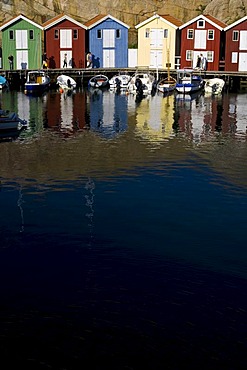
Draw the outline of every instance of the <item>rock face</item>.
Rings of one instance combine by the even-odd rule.
[[[155,13],[161,14],[170,14],[184,22],[185,22],[203,13],[205,14],[209,13],[227,24],[230,24],[247,14],[247,0],[180,0],[178,3],[173,0],[144,0],[140,1],[132,0],[91,0],[87,1],[77,0],[2,0],[0,4],[0,24],[21,13],[30,19],[40,24],[63,12],[80,22],[84,23],[98,14],[110,14],[130,26],[130,37],[129,42],[130,46],[135,46],[136,42],[136,32],[134,26],[139,23],[150,17]]]

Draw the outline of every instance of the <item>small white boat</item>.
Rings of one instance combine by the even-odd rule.
[[[56,80],[59,87],[62,91],[73,90],[76,88],[76,84],[77,85],[75,80],[69,76],[65,75],[62,74],[57,77],[57,80]]]
[[[216,95],[221,94],[223,89],[225,85],[225,81],[223,79],[217,78],[213,78],[208,80],[207,80],[204,87],[205,93],[212,94],[212,95]]]
[[[108,86],[109,82],[109,80],[107,76],[100,74],[101,75],[96,75],[91,78],[90,77],[89,83],[88,83],[90,87],[96,88],[100,88]]]
[[[177,77],[176,90],[180,93],[184,94],[188,94],[201,90],[204,86],[204,81],[201,76],[201,75],[196,74],[194,70],[192,69],[180,69],[178,70],[177,71]]]
[[[27,94],[37,94],[42,93],[48,89],[50,85],[50,78],[45,71],[40,70],[37,70],[33,71],[29,71],[27,75],[27,80],[24,86],[24,92]]]
[[[110,90],[111,89],[126,89],[131,78],[131,76],[127,74],[118,74],[109,79]]]
[[[175,90],[177,81],[173,77],[169,76],[171,77],[168,77],[159,81],[157,85],[157,90],[163,93],[164,94],[168,93]]]
[[[148,73],[136,73],[131,78],[128,84],[128,88],[127,89],[129,93],[146,95],[151,94],[152,91],[154,86],[155,81],[155,77],[152,74]]]
[[[7,131],[16,130],[20,130],[23,128],[27,126],[27,121],[25,120],[20,119],[18,115],[14,112],[11,112],[7,110],[0,110],[0,132]]]

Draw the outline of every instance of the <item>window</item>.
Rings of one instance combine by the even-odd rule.
[[[100,39],[102,38],[102,30],[100,29],[98,30],[97,31],[97,38]]]
[[[197,25],[198,28],[205,28],[205,21],[203,20],[198,20]]]
[[[116,38],[118,38],[118,40],[121,36],[121,30],[120,29],[116,29]]]
[[[208,40],[214,40],[214,30],[208,30]]]
[[[164,38],[168,38],[168,29],[164,29]]]
[[[78,31],[79,30],[75,29],[73,31],[73,39],[78,39]]]
[[[11,30],[9,32],[9,38],[10,40],[14,40],[14,32],[15,31]]]
[[[59,39],[59,31],[60,30],[56,29],[54,31],[54,37],[55,39]]]
[[[145,38],[149,38],[150,36],[150,28],[146,28],[145,31]]]
[[[239,31],[233,31],[232,36],[232,41],[238,41],[239,39]]]
[[[29,30],[29,38],[30,40],[34,40],[34,31],[33,30]]]
[[[192,59],[192,50],[187,50],[186,53],[186,61],[191,61]]]
[[[207,62],[213,62],[214,58],[214,52],[212,51],[208,51],[207,54]]]
[[[232,52],[231,59],[231,63],[237,63],[238,59],[238,53],[236,52]]]
[[[194,30],[192,29],[188,29],[187,32],[187,39],[193,39],[194,37]]]

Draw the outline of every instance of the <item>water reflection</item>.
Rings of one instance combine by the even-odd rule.
[[[177,135],[197,144],[205,141],[209,141],[221,134],[235,135],[239,139],[246,139],[246,118],[247,111],[245,94],[225,94],[221,96],[205,96],[200,92],[194,95],[176,95],[164,96],[157,92],[155,96],[149,96],[137,101],[134,95],[118,94],[107,90],[93,89],[68,94],[52,91],[42,96],[27,96],[21,92],[6,92],[1,94],[1,108],[17,111],[20,117],[27,120],[29,124],[29,129],[23,136],[30,136],[41,132],[48,127],[66,138],[72,136],[82,129],[89,129],[105,138],[112,138],[130,129],[129,125],[132,118],[137,122],[133,133],[142,140],[161,142]]]
[[[123,94],[117,94],[113,92],[107,90],[103,91],[100,89],[90,89],[90,90],[87,96],[88,100],[88,105],[90,120],[90,128],[94,131],[103,136],[109,138],[111,138],[122,132],[126,131],[128,124],[127,95]]]

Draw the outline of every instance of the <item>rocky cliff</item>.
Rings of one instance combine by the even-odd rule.
[[[178,3],[173,0],[87,0],[89,1],[78,0],[2,0],[0,4],[0,24],[1,24],[12,17],[21,13],[36,22],[40,24],[53,17],[59,14],[64,13],[83,23],[98,14],[110,14],[122,21],[130,26],[130,44],[135,44],[136,40],[134,26],[156,13],[161,14],[170,14],[184,22],[195,17],[200,14],[211,14],[228,25],[247,14],[247,0],[180,0]]]

